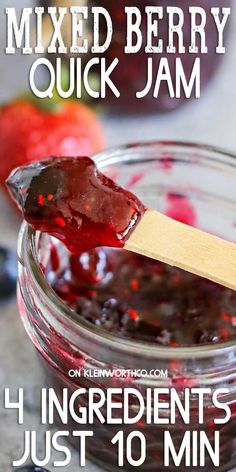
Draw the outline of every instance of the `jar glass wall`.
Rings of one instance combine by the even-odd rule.
[[[229,471],[236,463],[235,448],[236,432],[236,344],[235,340],[220,343],[197,346],[172,347],[158,346],[145,342],[122,338],[93,325],[79,316],[57,297],[40,268],[47,266],[50,255],[51,238],[47,235],[35,234],[25,223],[21,231],[19,243],[19,258],[20,264],[18,291],[19,308],[22,319],[28,333],[37,350],[46,374],[47,384],[55,389],[60,398],[63,388],[67,387],[71,393],[78,388],[101,387],[105,392],[108,387],[136,387],[145,395],[146,387],[175,387],[182,399],[185,388],[202,387],[210,388],[212,393],[219,388],[227,388],[229,392],[224,395],[223,401],[229,403],[233,416],[228,424],[218,426],[221,432],[220,471]],[[132,185],[132,190],[149,207],[165,212],[168,202],[167,195],[181,195],[187,198],[195,213],[195,222],[198,227],[231,240],[235,240],[236,191],[236,159],[226,152],[208,147],[181,143],[163,143],[159,142],[133,145],[108,151],[94,157],[98,166],[108,175],[116,179],[118,183],[128,188]],[[117,431],[117,426],[95,423],[94,428],[94,440],[89,441],[87,451],[90,458],[106,469],[114,471],[118,470],[116,449],[110,448],[111,440]],[[166,427],[159,425],[148,425],[142,422],[138,425],[147,438],[147,458],[144,465],[139,468],[144,472],[166,470],[163,466],[163,433]],[[191,422],[190,426],[184,424],[181,417],[176,416],[176,424],[168,426],[176,447],[186,430],[205,430],[209,438],[213,439],[213,420],[217,414],[211,404],[209,395],[204,402],[205,420],[204,425],[197,425],[196,397],[191,396]],[[98,369],[143,369],[148,372],[154,369],[168,370],[168,376],[156,378],[150,376],[132,379],[122,378],[70,378],[68,371],[81,368]],[[60,263],[66,263],[67,252],[60,243],[55,242]],[[209,458],[204,469],[209,472],[215,470]],[[133,426],[126,425],[122,427],[126,435],[133,430]],[[74,431],[79,426],[72,422],[65,428]],[[131,411],[136,407],[131,400],[129,407]],[[128,471],[133,469],[126,463],[124,469]],[[168,470],[178,470],[172,463]],[[87,406],[87,399],[85,395],[83,405]]]

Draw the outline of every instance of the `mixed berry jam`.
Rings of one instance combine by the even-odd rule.
[[[119,336],[170,347],[214,343],[226,341],[236,336],[236,292],[230,290],[204,279],[142,256],[122,250],[97,249],[77,255],[70,255],[65,267],[59,259],[55,264],[55,248],[53,245],[51,259],[45,271],[47,279],[59,297],[82,317],[91,323]]]
[[[11,194],[23,212],[25,220],[31,224],[33,228],[50,234],[63,242],[71,252],[78,253],[100,246],[122,247],[144,212],[145,208],[135,195],[118,186],[110,179],[98,171],[92,159],[88,157],[66,157],[62,158],[53,158],[40,162],[34,163],[15,169],[8,180],[7,184]]]

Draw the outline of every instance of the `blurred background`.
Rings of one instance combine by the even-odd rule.
[[[123,99],[117,108],[111,102],[101,106],[103,113],[98,115],[104,131],[106,146],[111,146],[143,140],[184,140],[217,145],[236,152],[236,88],[235,84],[236,70],[236,30],[235,26],[236,8],[232,15],[228,35],[227,54],[223,57],[216,57],[212,52],[210,47],[209,55],[204,59],[202,97],[198,100],[193,99],[185,103],[170,102],[166,97],[165,89],[158,104],[147,100],[142,105],[142,110],[129,100],[129,93],[132,87],[138,87],[139,80],[143,73],[139,67],[142,56],[133,57],[121,71],[121,77],[115,77],[123,91]],[[23,429],[43,428],[38,424],[37,398],[38,391],[42,383],[41,375],[34,358],[33,348],[27,338],[18,316],[14,298],[11,302],[0,306],[0,354],[1,358],[0,385],[15,388],[26,387],[26,422]],[[19,10],[24,7],[34,6],[34,2],[25,0],[1,0],[0,41],[1,46],[0,53],[0,101],[5,103],[24,90],[29,89],[28,80],[29,68],[35,57],[25,56],[18,52],[13,56],[6,56],[4,52],[6,41],[6,24],[5,7],[15,7]],[[0,425],[0,471],[11,472],[10,464],[13,458],[20,456],[22,445],[22,428],[17,426],[14,412],[2,411]],[[0,194],[0,244],[15,248],[20,221],[5,196]],[[114,10],[128,2],[111,2],[107,0],[93,2]],[[119,55],[121,62],[125,60],[119,50],[119,41],[115,37],[112,53]],[[79,470],[75,456],[71,465],[65,469],[69,472]],[[116,15],[116,29],[122,28],[123,22],[122,16]],[[213,0],[216,5],[223,6],[231,4],[223,0]],[[209,0],[200,0],[192,3],[207,6]],[[84,470],[92,472],[99,469],[89,464]],[[73,4],[80,4],[80,2],[66,2],[62,0],[58,5]],[[104,113],[106,106],[117,113]],[[186,55],[186,68],[190,60]],[[136,4],[143,4],[142,0],[138,0]],[[14,129],[12,129],[12,139],[14,139]],[[4,158],[12,160],[10,155]],[[156,4],[152,1],[145,4]],[[41,1],[39,5],[48,3]],[[177,2],[167,2],[173,5]]]

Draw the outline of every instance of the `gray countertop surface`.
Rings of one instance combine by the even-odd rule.
[[[170,114],[128,118],[122,117],[102,119],[109,146],[140,140],[140,134],[143,140],[173,139],[203,142],[227,148],[236,152],[236,28],[231,30],[229,51],[218,73],[202,96],[200,100],[191,102],[176,112]],[[14,390],[20,386],[25,388],[26,394],[26,412],[24,429],[34,429],[43,430],[39,423],[37,397],[39,388],[43,385],[41,372],[36,359],[34,350],[24,330],[17,312],[16,304],[14,300],[9,304],[0,307],[0,356],[1,360],[0,377],[1,395],[3,387],[10,387]],[[29,58],[17,54],[14,58],[4,56],[5,34],[5,25],[4,6],[29,6],[33,3],[29,1],[19,1],[1,0],[0,58],[1,71],[0,76],[0,100],[5,100],[18,90],[27,87],[27,75]],[[11,472],[11,460],[20,457],[22,449],[22,428],[16,425],[16,413],[3,410],[1,403],[0,436],[0,472]],[[15,248],[17,235],[20,223],[4,198],[0,195],[0,243],[8,244]],[[68,472],[79,470],[77,453],[73,453],[71,465],[62,469]],[[92,472],[100,470],[89,462],[83,470]],[[48,465],[51,471],[62,470]]]

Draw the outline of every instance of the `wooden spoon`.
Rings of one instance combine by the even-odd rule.
[[[147,210],[125,244],[125,249],[163,262],[208,279],[231,289],[236,290],[236,244],[227,241],[207,233],[174,220],[160,213],[151,210]]]

